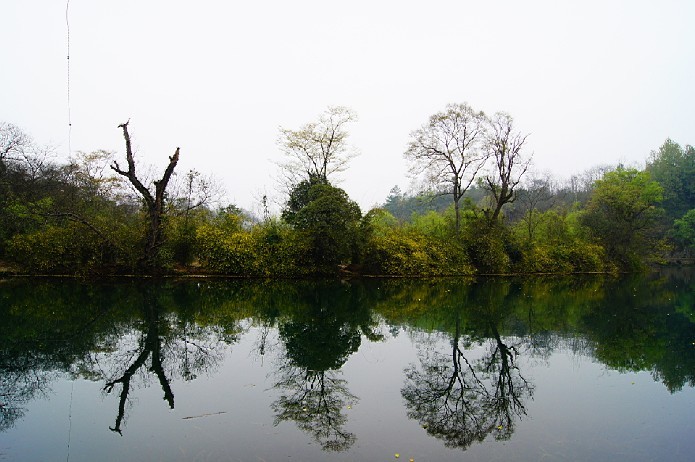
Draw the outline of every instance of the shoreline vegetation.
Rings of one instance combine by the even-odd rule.
[[[261,214],[253,214],[234,205],[222,206],[216,181],[193,170],[182,174],[175,171],[180,156],[187,154],[177,147],[161,177],[137,163],[131,151],[128,122],[121,125],[126,146],[125,164],[120,165],[114,152],[78,153],[66,163],[52,162],[49,149],[37,146],[19,127],[0,122],[0,276],[26,275],[96,277],[119,276],[205,277],[299,279],[321,277],[468,277],[495,275],[622,273],[641,271],[658,264],[692,264],[695,253],[695,148],[668,140],[647,158],[644,169],[619,165],[597,167],[562,182],[531,170],[531,158],[523,152],[527,135],[517,131],[510,116],[501,112],[490,117],[463,104],[450,104],[413,132],[405,156],[420,187],[404,193],[396,185],[382,203],[365,212],[334,181],[356,152],[348,143],[347,126],[357,119],[348,108],[331,107],[317,119],[295,130],[281,129],[278,144],[287,161],[279,165],[283,185],[282,213],[271,214],[266,195],[260,200]]]

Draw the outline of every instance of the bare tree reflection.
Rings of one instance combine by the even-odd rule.
[[[281,378],[274,386],[284,392],[272,405],[272,409],[276,413],[275,426],[283,421],[294,421],[300,429],[308,433],[321,445],[324,450],[337,451],[344,451],[353,445],[356,439],[355,435],[344,428],[347,420],[344,410],[355,403],[358,399],[347,390],[345,380],[338,378],[338,371],[313,371],[300,368],[288,364],[279,370],[278,374]]]
[[[103,389],[107,394],[111,393],[118,384],[121,388],[119,396],[118,411],[114,427],[109,427],[112,431],[122,434],[122,428],[133,380],[138,376],[144,382],[155,376],[162,390],[163,397],[170,408],[174,410],[174,394],[170,382],[175,378],[181,378],[185,380],[193,380],[202,372],[208,372],[216,368],[223,358],[223,347],[227,345],[211,331],[172,314],[163,315],[160,303],[150,291],[144,291],[143,308],[144,316],[143,331],[135,334],[138,339],[136,347],[120,355],[112,353],[108,361],[114,364],[111,379],[107,379]],[[230,341],[229,335],[225,335],[223,340]]]
[[[55,374],[42,370],[40,366],[34,369],[20,370],[10,367],[3,367],[0,371],[0,433],[12,428],[15,422],[23,417],[26,411],[25,406],[30,402],[38,397],[45,396],[48,390],[48,386]],[[22,366],[26,367],[26,363]]]
[[[408,409],[408,416],[418,421],[429,434],[443,440],[448,447],[468,448],[472,443],[483,441],[490,433],[498,440],[508,439],[513,432],[517,420],[526,414],[524,401],[533,394],[533,386],[522,375],[516,363],[519,353],[516,347],[503,342],[496,325],[490,324],[492,338],[486,340],[486,348],[482,355],[474,359],[474,352],[466,352],[460,345],[471,340],[462,337],[460,316],[457,316],[450,351],[446,353],[434,350],[420,351],[420,366],[413,364],[406,369],[406,382],[401,392]]]
[[[110,381],[104,386],[104,390],[108,393],[112,392],[116,384],[122,385],[119,401],[118,411],[115,426],[110,428],[111,430],[122,434],[121,427],[125,412],[125,406],[130,390],[131,380],[134,374],[146,363],[148,358],[151,356],[151,364],[149,371],[154,373],[158,379],[164,394],[164,398],[172,410],[174,407],[174,396],[169,381],[164,371],[162,363],[162,349],[161,340],[159,334],[159,321],[158,310],[156,304],[148,304],[145,308],[147,330],[141,345],[141,352],[132,363],[119,378]]]
[[[498,435],[498,439],[509,439],[514,429],[516,419],[526,415],[526,409],[524,403],[524,399],[532,397],[534,386],[522,376],[516,361],[519,354],[517,347],[503,341],[496,325],[491,323],[490,328],[493,334],[493,341],[489,345],[488,354],[481,359],[484,363],[484,371],[492,383],[492,392],[488,395],[491,399],[492,413],[496,416]]]

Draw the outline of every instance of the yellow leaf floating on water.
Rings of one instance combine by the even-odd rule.
[[[349,405],[347,407],[348,410],[352,409],[352,407],[353,406]]]
[[[498,430],[502,430],[503,428],[503,426],[502,425],[498,425],[497,428]]]
[[[395,453],[394,456],[396,458],[400,458],[400,454],[399,453]]]

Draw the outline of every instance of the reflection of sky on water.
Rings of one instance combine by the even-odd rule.
[[[278,390],[273,390],[272,361],[258,359],[255,345],[261,330],[253,328],[229,351],[220,369],[211,377],[201,377],[192,382],[174,381],[177,406],[169,411],[156,384],[134,390],[122,438],[110,431],[118,404],[117,395],[103,395],[100,382],[57,380],[48,399],[38,399],[28,406],[26,417],[3,436],[2,452],[12,460],[66,460],[70,438],[70,460],[217,460],[232,456],[241,460],[278,460],[290,455],[301,460],[324,460],[327,454],[289,421],[273,426],[274,416],[270,404],[277,398]],[[690,388],[672,395],[646,372],[624,374],[609,370],[588,357],[560,351],[541,364],[532,358],[520,358],[519,366],[536,386],[533,400],[527,401],[527,417],[518,422],[514,435],[506,444],[495,444],[491,437],[483,444],[473,444],[465,453],[470,460],[495,460],[500,457],[516,460],[536,460],[544,455],[553,459],[569,456],[570,460],[601,459],[610,454],[612,460],[644,460],[674,450],[674,441],[680,446],[670,460],[688,460],[695,447],[691,440],[695,425],[689,411],[695,404],[695,391]],[[344,454],[332,454],[330,458],[385,459],[397,452],[417,460],[445,460],[460,456],[460,451],[446,448],[406,415],[400,390],[403,385],[403,368],[417,359],[417,349],[406,334],[378,343],[366,342],[345,364],[340,374],[360,403],[342,411],[347,415],[346,429],[356,435],[357,443]],[[470,358],[483,355],[483,347],[474,347]],[[449,344],[440,340],[429,347],[450,348]],[[42,435],[39,445],[36,436]]]
[[[346,418],[342,429],[356,438],[343,452],[328,454],[321,449],[321,443],[300,425],[302,417],[279,421],[273,404],[292,391],[277,386],[283,367],[291,366],[301,377],[317,373],[313,370],[303,370],[287,358],[287,341],[311,341],[301,338],[300,318],[293,317],[294,335],[284,338],[275,324],[248,319],[239,321],[236,342],[216,344],[214,366],[197,371],[195,380],[186,381],[181,371],[181,332],[191,332],[176,326],[173,316],[167,315],[167,324],[177,336],[162,338],[164,362],[177,405],[170,410],[156,376],[145,366],[137,375],[129,392],[121,436],[109,430],[117,416],[120,388],[107,395],[103,380],[125,370],[137,349],[139,334],[132,332],[119,340],[119,354],[95,353],[103,377],[94,381],[71,379],[60,373],[49,372],[51,380],[45,397],[37,396],[25,406],[27,412],[8,430],[0,434],[0,460],[67,460],[92,460],[277,460],[281,459],[312,460],[390,460],[398,452],[402,459],[429,460],[500,460],[537,460],[541,459],[598,460],[689,460],[695,449],[695,422],[690,413],[695,406],[695,389],[687,385],[673,394],[649,372],[619,372],[593,358],[592,341],[567,334],[538,333],[531,341],[523,335],[501,336],[504,343],[519,347],[514,366],[533,387],[533,395],[524,399],[525,413],[514,420],[514,432],[507,441],[496,441],[494,432],[465,450],[448,448],[413,419],[409,419],[402,392],[406,369],[435,354],[445,358],[452,352],[451,333],[429,332],[408,323],[389,324],[382,315],[375,315],[371,333],[383,334],[383,341],[370,341],[363,335],[357,351],[348,355],[340,370],[325,370],[326,375],[340,381],[355,399],[344,403],[338,413]],[[459,344],[468,363],[484,360],[494,342],[491,338],[468,339],[464,330]],[[342,315],[337,315],[326,324],[350,330]],[[204,330],[197,342],[208,337],[210,347],[216,343],[214,330]],[[314,363],[308,359],[300,364],[332,364],[324,360]],[[419,324],[440,325],[438,318]],[[305,322],[323,322],[311,318],[309,310]],[[280,317],[279,325],[291,319]],[[177,360],[169,364],[176,352]]]

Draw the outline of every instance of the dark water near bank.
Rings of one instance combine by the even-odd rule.
[[[369,461],[407,460],[424,461],[652,460],[691,461],[695,450],[695,277],[692,272],[676,271],[620,278],[491,279],[473,283],[450,279],[431,281],[373,280],[347,283],[200,281],[85,283],[73,281],[11,280],[0,282],[0,460],[25,461],[165,460],[294,461],[332,460]]]

